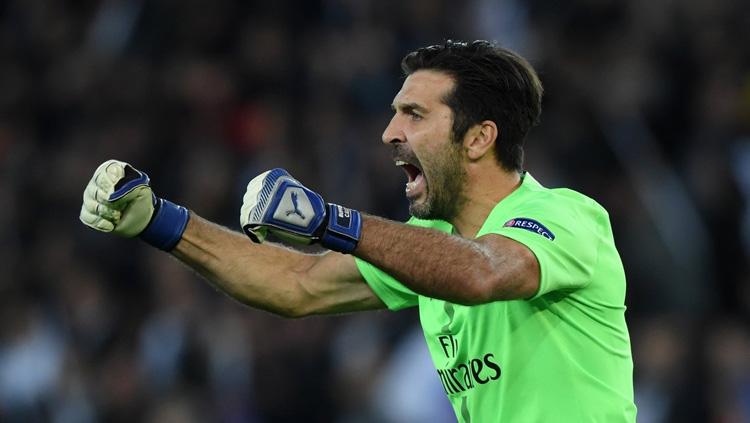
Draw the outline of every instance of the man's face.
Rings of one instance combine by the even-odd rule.
[[[395,114],[383,134],[383,142],[392,146],[394,161],[405,170],[408,178],[405,191],[410,204],[410,214],[418,218],[452,220],[457,214],[464,202],[462,187],[466,178],[462,163],[461,144],[452,141],[451,132],[453,120],[452,110],[442,101],[453,88],[453,79],[445,73],[428,70],[420,70],[407,77],[401,89],[397,94],[392,104]]]

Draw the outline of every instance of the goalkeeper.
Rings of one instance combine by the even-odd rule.
[[[140,239],[177,257],[223,291],[247,305],[290,317],[418,306],[425,337],[440,380],[460,422],[635,422],[630,342],[624,315],[625,278],[606,211],[596,202],[570,189],[547,189],[523,169],[523,142],[540,115],[542,88],[534,69],[517,54],[484,41],[450,42],[413,51],[401,61],[406,78],[392,105],[394,114],[381,139],[392,152],[394,164],[404,169],[408,180],[404,189],[412,218],[405,224],[374,217],[324,200],[280,168],[261,174],[248,183],[240,216],[241,229],[252,239],[204,220],[194,212],[154,195],[147,175],[124,162],[110,160],[99,166],[85,191],[80,220],[96,230]],[[292,243],[319,243],[330,252],[313,256],[263,242],[269,233]]]

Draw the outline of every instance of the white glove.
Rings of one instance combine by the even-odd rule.
[[[166,251],[171,251],[181,238],[189,219],[189,214],[186,208],[157,197],[152,192],[148,175],[136,169],[127,163],[116,160],[108,160],[98,167],[84,192],[80,218],[81,222],[94,229],[103,232],[109,232],[128,238],[138,236],[151,245]]]
[[[103,232],[111,232],[117,235],[130,238],[139,235],[149,223],[154,212],[153,199],[153,194],[149,184],[148,176],[137,170],[127,163],[116,160],[108,160],[100,165],[95,171],[84,192],[80,218],[81,222],[94,229]]]
[[[262,243],[269,232],[284,240],[294,243],[307,244],[317,242],[329,249],[349,254],[355,249],[360,237],[362,223],[360,212],[331,203],[326,203],[320,195],[304,186],[283,169],[278,168],[263,173],[251,180],[247,187],[240,213],[240,223],[243,230],[255,243]]]

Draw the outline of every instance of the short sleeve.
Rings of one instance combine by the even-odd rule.
[[[599,207],[582,207],[558,208],[553,204],[538,204],[536,208],[530,204],[517,211],[512,217],[493,222],[481,231],[479,235],[492,234],[501,235],[514,240],[528,247],[535,255],[539,263],[541,272],[539,291],[531,298],[537,298],[551,292],[563,290],[570,291],[583,288],[590,283],[598,261],[598,252],[601,242],[600,230],[602,213],[606,213]]]
[[[380,269],[370,263],[355,257],[356,264],[361,274],[370,287],[374,292],[386,305],[391,310],[398,310],[418,305],[418,295],[389,275]]]

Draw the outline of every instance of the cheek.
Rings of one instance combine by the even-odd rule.
[[[420,125],[413,125],[407,129],[407,139],[412,150],[420,161],[423,167],[431,163],[435,163],[434,157],[445,153],[446,150],[450,148],[451,141],[451,122],[450,118],[441,117],[437,119],[420,122]]]

